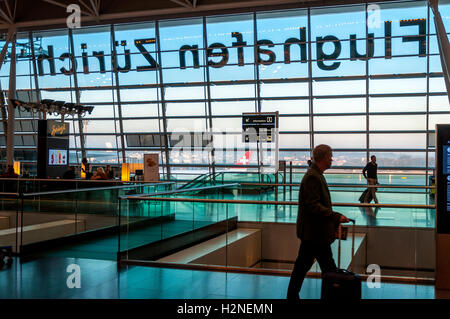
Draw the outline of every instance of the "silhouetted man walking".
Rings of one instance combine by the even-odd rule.
[[[313,151],[313,161],[311,166],[303,177],[300,188],[299,197],[299,204],[297,220],[297,236],[301,241],[298,256],[295,262],[288,287],[287,300],[298,300],[302,284],[307,273],[312,266],[316,258],[323,273],[335,270],[337,268],[332,255],[331,244],[335,239],[336,234],[339,224],[349,222],[348,218],[341,214],[333,211],[331,201],[330,194],[327,183],[322,173],[331,167],[332,159],[332,150],[330,146],[322,144],[315,147]]]

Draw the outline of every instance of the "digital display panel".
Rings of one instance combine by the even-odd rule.
[[[48,164],[49,166],[60,165],[67,165],[67,150],[51,149],[49,149]]]
[[[445,191],[446,197],[445,196],[446,202],[446,208],[447,212],[450,212],[450,145],[443,145],[442,150],[442,161],[443,165],[442,166],[442,170],[444,177],[446,188],[446,193]]]
[[[436,124],[436,192],[435,202],[436,204],[436,230],[438,234],[450,234],[450,124]]]
[[[272,113],[243,113],[242,122],[243,133],[242,136],[242,140],[244,143],[255,142],[259,141],[273,143],[273,132],[277,127],[277,114]]]

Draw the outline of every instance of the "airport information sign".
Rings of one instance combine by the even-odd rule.
[[[38,120],[38,143],[37,157],[38,159],[37,168],[38,178],[60,178],[68,168],[69,162],[69,124],[54,120]]]
[[[243,135],[242,133],[243,143],[258,142],[258,141],[272,143],[274,142],[275,129],[277,128],[277,113],[243,113],[242,120]]]
[[[450,234],[450,125],[446,124],[437,124],[436,127],[436,182],[436,227],[437,233],[446,234]]]

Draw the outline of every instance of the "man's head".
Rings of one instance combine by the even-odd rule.
[[[322,172],[331,167],[332,159],[332,148],[329,146],[324,144],[320,144],[313,149],[313,158],[314,162]]]
[[[376,162],[376,157],[377,156],[373,155],[371,157],[371,161],[374,165]]]

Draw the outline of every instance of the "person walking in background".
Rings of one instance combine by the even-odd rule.
[[[377,173],[377,168],[376,157],[377,156],[373,155],[371,157],[371,161],[363,168],[362,172],[367,181],[368,185],[370,186],[374,186],[378,184]],[[377,187],[370,187],[366,190],[366,194],[362,200],[362,202],[369,203],[370,203],[372,199],[378,204],[378,200],[376,196]]]
[[[292,301],[299,300],[299,293],[301,289],[304,278],[316,259],[320,266],[322,273],[330,272],[337,268],[332,255],[331,246],[332,242],[336,239],[336,233],[340,223],[346,223],[350,220],[345,216],[332,210],[332,206],[329,189],[326,181],[322,173],[331,167],[332,159],[332,150],[330,146],[322,144],[315,147],[313,151],[313,160],[311,166],[303,177],[300,187],[298,212],[297,221],[297,236],[301,241],[297,259],[296,259],[289,283],[287,294],[287,300]]]
[[[89,162],[88,164],[87,158],[84,158],[82,159],[81,172],[85,174],[85,179],[91,179],[91,178],[93,175],[92,171],[91,173],[91,168]]]
[[[96,172],[91,178],[91,180],[106,180],[109,178],[102,167],[98,167]]]
[[[111,165],[107,165],[105,170],[106,176],[107,174],[108,179],[114,179],[114,171],[111,167]]]

